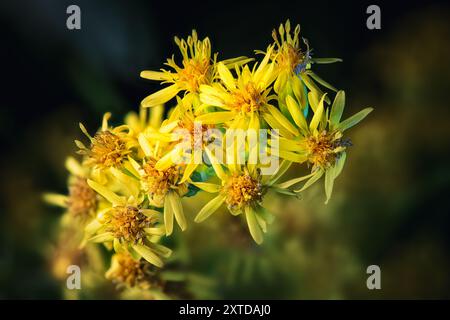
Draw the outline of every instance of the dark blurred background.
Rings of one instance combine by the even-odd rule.
[[[194,27],[201,37],[209,36],[216,52],[223,58],[253,54],[253,49],[264,49],[271,41],[271,30],[289,18],[293,24],[300,23],[303,37],[308,39],[316,57],[341,57],[344,63],[314,67],[319,75],[347,93],[347,116],[368,105],[376,109],[361,125],[349,132],[353,143],[343,175],[337,180],[333,197],[328,206],[323,205],[322,185],[312,188],[300,202],[278,202],[286,208],[277,223],[286,240],[264,245],[260,254],[282,266],[274,282],[251,281],[238,287],[219,287],[218,297],[323,298],[450,298],[450,203],[450,110],[449,106],[450,8],[447,1],[271,1],[239,2],[223,1],[175,3],[171,1],[7,1],[0,2],[0,28],[2,36],[2,90],[0,114],[1,156],[0,205],[0,298],[62,298],[61,285],[49,271],[47,248],[52,242],[61,210],[49,207],[40,200],[44,191],[67,192],[64,159],[76,150],[73,140],[82,137],[77,125],[81,120],[92,132],[98,127],[104,112],[111,111],[115,122],[120,122],[128,111],[137,110],[142,98],[158,88],[157,84],[139,78],[140,70],[158,70],[166,58],[178,53],[173,41],[175,35],[186,37]],[[192,246],[193,268],[200,272],[219,277],[201,253],[200,241],[188,237]],[[382,290],[366,289],[366,267],[372,264],[380,265],[382,275]],[[66,7],[75,3],[81,7],[81,30],[70,31],[66,27]],[[372,3],[381,7],[381,30],[368,30],[366,9]]]

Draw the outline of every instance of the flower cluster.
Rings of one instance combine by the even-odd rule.
[[[181,53],[180,63],[173,57],[167,60],[165,68],[155,71],[142,71],[140,77],[160,82],[166,86],[142,100],[139,113],[130,113],[125,119],[124,124],[114,127],[109,124],[110,114],[105,115],[100,129],[93,135],[80,123],[81,128],[87,139],[87,144],[76,140],[82,162],[69,158],[66,165],[71,174],[68,196],[50,194],[46,196],[49,201],[67,208],[68,214],[81,221],[84,229],[83,246],[90,242],[102,243],[115,252],[111,268],[107,273],[107,277],[129,286],[149,286],[150,266],[162,267],[164,258],[170,257],[171,250],[161,244],[161,240],[171,235],[177,226],[184,231],[191,224],[183,209],[183,198],[195,196],[199,191],[216,194],[196,215],[194,221],[199,224],[223,206],[234,216],[243,218],[254,241],[260,245],[269,226],[275,217],[263,207],[267,192],[275,192],[295,197],[324,176],[326,203],[331,197],[334,181],[343,168],[351,141],[344,136],[345,131],[359,122],[371,112],[372,108],[367,108],[342,121],[345,101],[345,93],[336,89],[311,70],[314,64],[339,62],[334,58],[315,58],[307,40],[300,37],[300,25],[292,31],[289,20],[272,33],[273,41],[266,49],[257,51],[255,58],[241,57],[222,60],[217,53],[213,54],[209,38],[199,39],[195,30],[186,40],[174,38]],[[287,181],[281,182],[287,170],[304,165],[310,172]]]

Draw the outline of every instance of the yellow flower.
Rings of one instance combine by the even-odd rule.
[[[49,193],[44,194],[44,200],[51,204],[66,208],[69,214],[79,220],[83,223],[94,217],[97,209],[99,200],[96,193],[87,183],[87,179],[89,170],[81,165],[79,162],[72,157],[68,157],[65,164],[70,174],[68,185],[69,185],[69,195],[64,195]]]
[[[254,129],[259,129],[260,125],[260,117],[264,118],[267,122],[267,118],[283,118],[282,122],[287,125],[290,129],[295,130],[284,117],[278,109],[269,102],[275,98],[275,96],[269,96],[272,82],[275,80],[277,74],[273,64],[268,62],[271,54],[271,48],[259,65],[254,67],[252,72],[246,64],[242,69],[236,67],[237,78],[234,78],[232,74],[223,64],[219,63],[218,68],[219,77],[223,84],[202,85],[200,89],[200,100],[206,105],[213,106],[223,110],[221,111],[213,111],[200,115],[195,119],[205,124],[219,124],[223,123],[228,124],[229,128],[246,130],[250,127]]]
[[[288,19],[285,24],[280,24],[278,31],[274,29],[272,33],[275,48],[271,55],[271,60],[275,62],[279,73],[274,85],[275,92],[281,96],[282,100],[285,100],[286,96],[290,95],[296,98],[303,109],[307,106],[307,94],[304,88],[303,83],[310,91],[309,96],[314,95],[317,99],[323,95],[322,90],[317,86],[316,82],[333,91],[337,91],[333,86],[321,78],[311,70],[312,63],[332,63],[342,61],[341,59],[335,58],[312,58],[312,52],[306,39],[300,39],[300,25],[297,24],[292,34],[291,27],[290,22]],[[281,110],[285,110],[283,101],[280,106]],[[306,48],[302,48],[302,41]],[[256,53],[264,53],[261,50]]]
[[[167,60],[166,65],[174,70],[173,72],[162,69],[159,71],[141,71],[141,77],[147,79],[160,81],[173,84],[152,94],[145,98],[140,104],[144,107],[152,107],[156,105],[165,103],[174,97],[181,91],[185,91],[186,93],[197,94],[201,85],[211,83],[215,74],[215,66],[217,59],[217,54],[211,55],[211,44],[209,38],[198,40],[197,32],[193,29],[192,34],[186,40],[175,37],[175,42],[179,48],[182,56],[182,65],[180,66],[176,63],[173,57]],[[236,58],[222,61],[224,64],[229,65],[240,64],[252,60],[245,57]]]
[[[96,219],[89,223],[85,229],[85,240],[83,244],[87,241],[101,243],[105,243],[112,246],[117,253],[129,252],[135,259],[142,257],[149,262],[159,267],[163,267],[163,262],[159,256],[167,257],[171,255],[171,250],[157,243],[164,232],[164,226],[161,226],[160,219],[160,212],[150,209],[143,208],[142,203],[145,198],[140,195],[139,186],[139,181],[114,168],[112,171],[116,178],[127,186],[123,188],[129,190],[122,195],[119,195],[100,184],[88,178],[87,182],[89,186],[106,199],[110,204],[110,206],[98,211]]]
[[[123,125],[113,128],[109,128],[108,121],[111,116],[111,113],[106,113],[103,118],[101,130],[96,133],[93,138],[80,122],[80,127],[82,131],[90,140],[90,147],[88,148],[81,142],[76,139],[75,143],[81,149],[77,152],[87,157],[85,164],[91,166],[98,170],[114,167],[121,167],[123,163],[131,152],[131,148],[135,147],[136,143],[131,139],[130,139],[128,126]]]
[[[183,170],[183,175],[178,183],[181,184],[187,181],[193,173],[202,162],[202,153],[203,147],[215,140],[214,134],[208,130],[214,128],[214,125],[205,125],[196,121],[191,99],[181,99],[177,96],[177,106],[173,109],[165,123],[165,127],[169,128],[173,142],[166,148],[172,150],[159,159],[155,166],[159,170],[167,169],[174,166],[178,166]]]
[[[136,260],[129,253],[115,253],[111,259],[111,265],[105,274],[105,277],[117,285],[118,288],[127,287],[137,287],[144,290],[151,288],[158,285],[154,276],[154,272],[152,269],[152,265],[145,260],[141,259]]]
[[[289,166],[288,162],[283,162],[280,166],[275,174],[270,176],[262,176],[257,167],[245,165],[235,166],[228,166],[228,170],[225,170],[207,148],[206,151],[210,159],[216,175],[221,181],[220,185],[208,182],[190,182],[205,192],[215,193],[219,194],[210,201],[200,210],[195,218],[195,222],[199,223],[208,218],[224,204],[225,204],[232,215],[238,215],[245,214],[246,221],[251,235],[255,242],[260,245],[263,241],[263,233],[267,233],[267,225],[273,222],[273,216],[262,205],[263,197],[269,189],[282,193],[289,194],[294,194],[282,187],[273,187],[274,183],[282,176]]]
[[[308,126],[300,107],[292,97],[288,96],[286,102],[289,112],[301,135],[296,136],[287,132],[281,133],[285,137],[280,137],[279,141],[280,147],[280,156],[287,160],[300,163],[307,162],[312,165],[311,174],[306,176],[294,179],[284,184],[293,185],[308,179],[302,188],[295,192],[303,191],[317,181],[325,174],[325,183],[326,203],[330,199],[335,178],[340,174],[344,165],[346,157],[346,147],[351,145],[350,140],[343,138],[344,131],[355,125],[364,119],[373,109],[371,108],[366,108],[347,119],[341,122],[341,118],[345,103],[345,91],[338,91],[330,110],[325,110],[324,104],[325,94],[317,105],[311,104],[314,114]]]
[[[142,189],[148,197],[150,205],[157,207],[164,207],[164,222],[166,235],[170,235],[173,230],[173,224],[174,216],[180,228],[184,231],[187,227],[187,224],[180,198],[188,192],[188,183],[179,183],[182,176],[182,167],[178,165],[173,165],[167,168],[159,169],[156,166],[157,162],[155,158],[149,157],[146,161],[144,158],[142,166],[130,157],[130,161],[134,169],[133,174],[140,178]]]

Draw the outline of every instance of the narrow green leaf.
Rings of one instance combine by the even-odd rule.
[[[345,103],[345,92],[341,90],[336,94],[336,96],[331,107],[330,120],[330,125],[333,130],[334,126],[338,125],[342,115],[344,109]]]
[[[336,166],[335,172],[334,175],[336,179],[341,173],[343,169],[346,159],[346,152],[342,152],[342,153],[335,166]]]
[[[316,82],[329,89],[336,92],[337,91],[338,91],[335,87],[323,79],[315,73],[311,71],[308,72],[308,73]]]
[[[337,125],[336,129],[341,130],[339,131],[344,131],[355,125],[364,119],[369,113],[373,111],[373,108],[366,108],[345,120]]]
[[[338,62],[342,62],[343,60],[339,58],[314,58],[310,60],[314,63],[321,64],[329,64]]]
[[[195,218],[194,221],[198,223],[203,221],[206,219],[216,211],[217,211],[222,204],[225,200],[225,196],[221,195],[219,195],[208,202],[200,211]]]
[[[324,170],[320,169],[318,170],[317,170],[313,176],[306,182],[302,188],[298,190],[293,190],[296,192],[301,192],[305,190],[313,184],[323,176]]]
[[[325,189],[326,199],[325,204],[327,204],[331,196],[333,188],[335,176],[334,171],[334,167],[333,167],[328,170],[326,170],[325,175]]]

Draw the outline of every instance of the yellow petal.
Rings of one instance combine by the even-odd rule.
[[[286,151],[291,151],[303,153],[306,152],[305,148],[300,144],[299,145],[298,141],[293,140],[284,138],[283,137],[279,137],[279,148]],[[271,144],[270,140],[269,143],[270,144]]]
[[[74,158],[70,156],[66,159],[65,164],[65,166],[70,173],[76,176],[83,177],[85,176],[85,171],[78,161]]]
[[[148,245],[152,250],[153,251],[159,255],[165,258],[169,258],[171,256],[172,252],[172,250],[162,245],[155,243],[150,242]]]
[[[301,154],[288,151],[280,150],[279,152],[279,156],[284,159],[287,160],[298,163],[302,163],[306,161],[307,160],[307,156],[305,154]]]
[[[173,213],[174,211],[175,218],[182,231],[183,231],[187,228],[187,224],[185,216],[183,210],[180,197],[177,193],[173,191],[168,191],[170,192],[166,195],[167,199],[168,197],[169,203],[172,207]]]
[[[201,115],[196,118],[196,121],[200,122],[203,124],[219,124],[227,122],[233,120],[234,116],[236,115],[232,112],[226,111],[223,111],[219,112],[213,112]]]
[[[263,113],[262,115],[264,119],[271,128],[275,130],[278,130],[280,135],[287,138],[293,138],[294,136],[293,134],[286,129],[269,113]]]
[[[131,247],[138,253],[146,260],[150,263],[158,267],[162,268],[164,264],[163,263],[163,262],[152,250],[147,247],[143,245],[136,244]]]
[[[164,206],[164,223],[166,231],[166,236],[169,236],[173,231],[173,218],[174,218],[172,205],[171,204],[169,201],[167,196],[165,197]]]
[[[192,162],[188,164],[187,165],[184,170],[182,179],[180,180],[179,184],[181,184],[187,181],[198,166],[198,164],[193,162]],[[191,160],[192,161],[193,161],[192,157]]]
[[[125,161],[124,164],[125,169],[135,177],[137,178],[139,177],[139,173],[138,171],[140,167],[138,163],[133,159],[129,156],[128,157],[128,161]]]
[[[147,139],[143,133],[141,133],[138,138],[138,140],[139,144],[143,151],[146,156],[148,157],[152,156],[153,152],[152,152],[153,150],[150,144]]]
[[[261,244],[263,241],[263,235],[259,224],[258,224],[254,210],[250,206],[246,206],[245,209],[245,213],[248,227],[251,235],[254,240],[257,244]]]
[[[144,230],[147,234],[159,236],[163,236],[165,233],[165,228],[159,227],[154,227],[152,228],[145,228]]]
[[[227,177],[221,165],[216,158],[212,155],[211,150],[207,147],[205,147],[205,151],[207,154],[209,158],[214,170],[217,175],[222,181],[226,180]]]
[[[181,162],[180,148],[174,148],[173,150],[168,153],[158,160],[158,161],[155,165],[155,169],[162,171],[166,170],[175,164]]]
[[[50,204],[66,208],[67,206],[68,197],[67,196],[53,193],[45,193],[43,196],[44,201]]]
[[[213,214],[216,210],[217,211],[222,204],[225,200],[225,196],[221,195],[219,195],[208,202],[200,211],[197,215],[194,220],[197,224],[203,221]]]
[[[138,198],[140,190],[140,187],[139,180],[133,178],[128,175],[124,174],[123,172],[116,168],[110,168],[110,170],[114,177],[126,188],[129,193],[129,195],[133,196],[134,198]]]
[[[158,128],[160,126],[164,112],[164,105],[160,104],[162,105],[158,105],[152,108],[150,112],[150,126],[154,128]]]
[[[308,132],[308,126],[306,122],[306,120],[302,112],[300,107],[296,102],[291,96],[287,96],[286,100],[286,104],[291,115],[293,119],[296,124],[301,130],[304,134]]]
[[[167,75],[163,72],[162,72],[146,70],[140,73],[140,77],[143,78],[151,80],[163,81],[168,79]]]
[[[309,126],[311,131],[312,131],[316,130],[319,124],[322,119],[322,117],[324,109],[324,101],[326,94],[324,94],[321,99],[316,110],[314,111],[314,115],[312,119],[311,118],[310,126]]]
[[[141,103],[142,107],[153,107],[165,103],[177,95],[177,94],[180,90],[178,86],[174,84],[170,86],[160,90],[148,96],[144,99],[143,99]]]
[[[299,134],[298,130],[294,127],[291,123],[278,109],[271,105],[266,105],[267,109],[274,118],[285,128],[295,136],[298,136]]]
[[[218,71],[221,79],[224,83],[226,87],[230,90],[232,90],[236,88],[235,83],[235,81],[231,73],[227,67],[222,63],[219,63],[218,66]]]
[[[192,181],[189,183],[195,186],[204,191],[211,193],[216,193],[220,191],[221,187],[221,185],[205,182],[192,182]]]
[[[125,205],[126,203],[125,197],[119,196],[104,186],[92,180],[88,179],[87,182],[89,186],[106,199],[111,203],[114,205]]]
[[[273,46],[270,46],[268,49],[266,54],[255,72],[254,77],[255,83],[258,83],[262,77],[266,67],[269,61],[271,54],[272,54]]]
[[[108,130],[108,122],[111,117],[111,113],[109,112],[108,112],[104,114],[102,121],[102,131],[104,131]]]
[[[101,234],[100,234],[90,238],[88,241],[90,242],[99,243],[112,241],[114,240],[114,236],[113,236],[112,232],[106,232]]]

